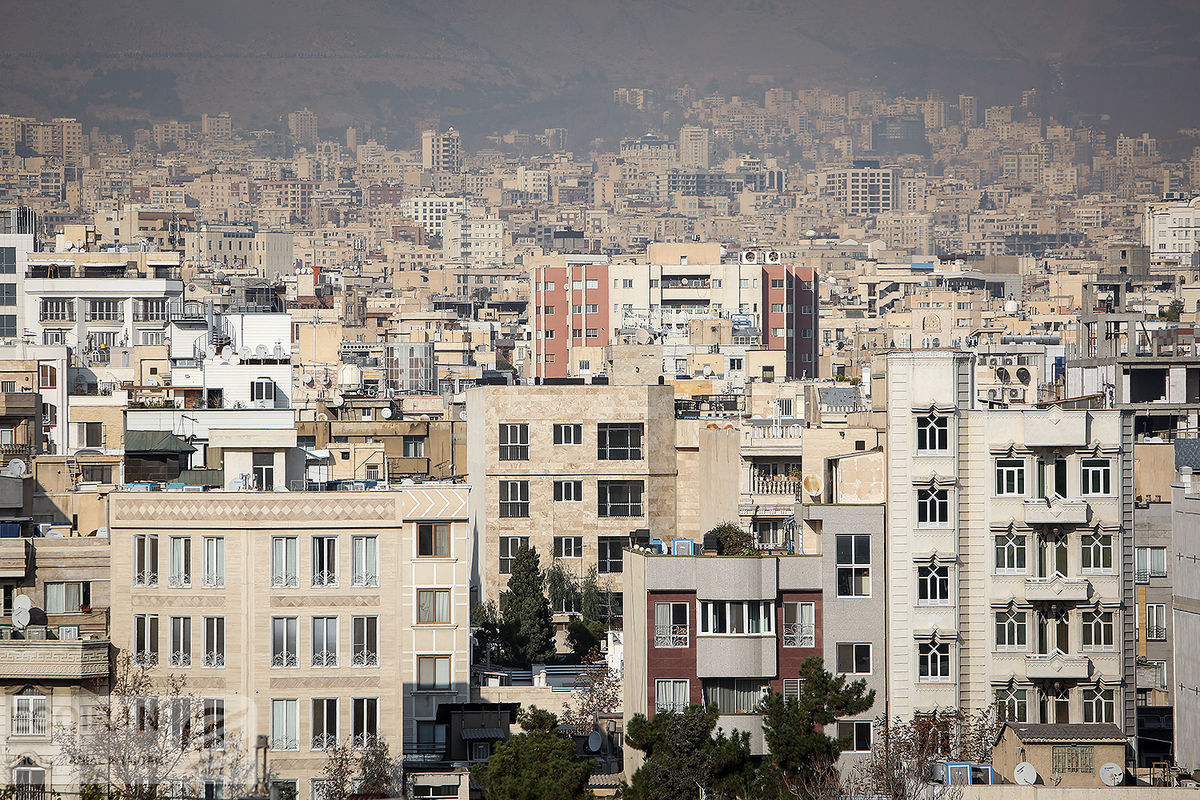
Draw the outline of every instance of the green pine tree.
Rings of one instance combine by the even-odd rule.
[[[502,620],[501,635],[511,660],[517,665],[526,666],[545,661],[554,655],[554,631],[550,606],[544,590],[545,580],[539,566],[540,560],[536,549],[523,545],[515,556],[507,590],[501,597],[500,609]]]
[[[586,786],[595,762],[575,759],[575,743],[557,732],[557,720],[554,715],[535,706],[519,715],[518,720],[524,730],[499,744],[488,760],[472,769],[472,779],[482,787],[485,800],[586,800],[592,796]]]

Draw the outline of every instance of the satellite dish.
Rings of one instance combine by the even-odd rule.
[[[1038,780],[1038,776],[1035,766],[1028,762],[1020,762],[1014,770],[1014,777],[1017,783],[1021,785],[1032,785]]]
[[[329,387],[331,384],[331,379],[327,372],[321,376],[321,383],[323,387]]]
[[[1107,762],[1100,767],[1099,772],[1102,782],[1107,786],[1117,786],[1124,782],[1124,771],[1121,766],[1113,762]]]
[[[267,356],[269,351],[265,344],[258,344],[255,349],[255,353],[258,357],[262,358]]]
[[[29,611],[33,606],[31,598],[26,595],[17,595],[13,601],[13,608],[14,612],[21,610]]]
[[[393,414],[392,409],[388,407],[384,407],[381,412],[381,416],[385,419],[391,419]]]
[[[340,395],[335,395],[330,401],[330,405],[334,407],[341,407],[345,402],[344,397]]]
[[[231,346],[225,345],[221,351],[221,357],[225,360],[229,360],[233,354],[233,350]]]
[[[6,473],[13,477],[23,477],[27,472],[27,466],[24,461],[18,458],[13,458],[8,463],[6,467]]]
[[[589,735],[587,745],[590,752],[595,753],[600,751],[603,742],[602,737],[599,731],[594,731]]]
[[[206,349],[206,356],[210,359],[214,358],[217,354],[217,351],[215,347],[210,344]]]
[[[460,420],[465,421],[467,420],[467,412],[464,410],[459,412],[458,416]]]
[[[807,494],[811,496],[816,496],[821,494],[823,489],[823,482],[820,476],[815,474],[804,475],[802,483],[804,489]]]
[[[302,378],[302,383],[306,386],[310,387],[314,385],[315,381],[314,377],[310,374],[305,373]]]
[[[238,355],[243,359],[251,358],[252,353],[251,349],[248,347],[243,347],[238,351]]]
[[[241,358],[237,355],[232,355],[229,360],[229,363],[234,366],[238,366],[241,362]]]
[[[31,614],[30,609],[24,608],[19,609],[14,609],[12,616],[13,625],[16,629],[21,630],[25,629],[29,625],[31,618]]]
[[[148,386],[153,387],[158,387],[159,383],[158,379],[154,377],[149,377],[146,382]]]
[[[277,342],[274,347],[274,354],[277,359],[281,359],[285,356],[285,351],[281,343]]]

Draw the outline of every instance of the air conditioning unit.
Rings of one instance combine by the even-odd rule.
[[[1009,390],[1009,397],[1014,399],[1023,398],[1024,392],[1023,390],[1013,388]]]
[[[758,263],[758,255],[757,251],[749,250],[741,252],[740,258],[741,264],[753,264]]]
[[[781,263],[781,256],[779,252],[775,251],[770,251],[765,254],[765,263],[770,264],[777,264]]]

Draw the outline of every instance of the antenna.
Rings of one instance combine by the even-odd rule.
[[[1099,768],[1100,778],[1105,785],[1110,787],[1120,785],[1124,780],[1124,771],[1122,767],[1113,762],[1107,762]]]
[[[1033,764],[1026,762],[1022,762],[1015,767],[1014,776],[1017,783],[1021,785],[1031,785],[1035,784],[1038,778],[1037,771]]]
[[[27,466],[24,461],[18,458],[13,458],[8,463],[5,469],[5,474],[14,477],[23,477],[27,472]]]

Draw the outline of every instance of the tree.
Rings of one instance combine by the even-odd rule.
[[[1176,297],[1165,309],[1161,311],[1160,316],[1164,321],[1178,322],[1184,309],[1184,302]]]
[[[343,742],[338,744],[327,752],[326,760],[321,773],[321,796],[323,800],[345,800],[354,792],[355,765],[353,753],[349,746]]]
[[[645,753],[645,760],[624,788],[622,796],[630,800],[694,800],[702,788],[711,797],[749,798],[763,796],[755,788],[760,779],[749,751],[749,734],[735,731],[729,737],[716,729],[719,713],[714,705],[708,709],[692,704],[686,710],[657,712],[651,720],[638,713],[631,719],[626,729],[626,743]]]
[[[381,737],[375,737],[361,752],[359,763],[358,793],[395,794],[399,785],[399,766],[395,759],[391,758],[389,746],[386,740]]]
[[[501,618],[495,603],[489,600],[482,603],[475,603],[471,610],[471,617],[473,629],[473,636],[476,646],[476,661],[491,664],[494,647],[501,643]]]
[[[606,591],[600,587],[596,569],[593,565],[587,572],[580,584],[581,611],[583,621],[587,623],[601,623],[607,626],[611,613],[609,602]]]
[[[557,717],[535,706],[517,717],[524,732],[516,734],[498,745],[488,760],[471,768],[472,779],[482,787],[485,800],[584,800],[592,797],[586,786],[595,762],[575,759],[575,742],[557,732]]]
[[[562,724],[580,735],[588,735],[594,730],[601,715],[614,713],[621,707],[622,689],[621,676],[610,667],[598,649],[594,649],[585,657],[583,666],[578,675],[570,698],[563,703]]]
[[[778,771],[781,784],[791,793],[813,783],[821,766],[835,764],[845,743],[825,733],[823,728],[836,723],[837,719],[858,715],[870,709],[875,699],[875,690],[867,690],[865,680],[858,680],[848,684],[845,676],[831,674],[823,669],[821,657],[810,657],[803,662],[799,670],[800,689],[797,696],[786,697],[772,690],[762,702],[764,737],[770,753],[771,762]]]
[[[759,554],[754,545],[754,539],[751,534],[730,520],[719,524],[708,531],[703,538],[707,541],[715,538],[717,554],[725,556],[755,556]]]
[[[544,591],[544,578],[539,567],[539,557],[536,549],[523,544],[519,549],[514,559],[507,590],[501,597],[500,610],[502,619],[501,634],[509,656],[515,664],[526,666],[549,659],[554,653],[554,631],[550,606]]]
[[[86,723],[56,725],[53,738],[59,746],[62,760],[70,766],[82,784],[103,784],[114,788],[124,800],[158,800],[182,786],[199,793],[202,780],[220,780],[232,796],[248,791],[255,778],[254,760],[247,757],[240,738],[225,732],[223,706],[219,712],[186,692],[186,679],[180,675],[153,678],[148,664],[137,663],[127,653],[119,656],[109,693],[100,699]]]
[[[590,622],[573,616],[567,626],[567,642],[574,654],[582,659],[587,657],[593,650],[598,650],[600,642],[604,637],[606,629],[604,623],[597,621]]]

